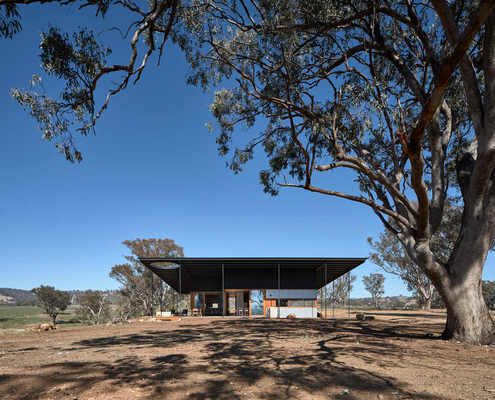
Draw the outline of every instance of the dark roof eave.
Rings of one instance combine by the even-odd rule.
[[[270,262],[275,263],[280,262],[280,263],[293,261],[298,262],[319,262],[323,263],[328,262],[364,262],[368,258],[364,257],[290,257],[139,257],[139,260],[144,263],[155,262],[169,262],[179,264],[187,262],[187,263],[198,262],[244,262]]]
[[[367,258],[306,257],[183,257],[179,258],[171,257],[141,257],[141,262],[176,290],[180,287],[179,276],[182,276],[182,293],[188,293],[194,286],[196,291],[201,291],[196,287],[208,285],[202,279],[212,279],[216,282],[215,287],[222,287],[221,275],[217,275],[219,268],[225,267],[232,273],[237,270],[241,275],[252,268],[255,275],[242,277],[248,288],[271,288],[269,274],[272,274],[279,264],[281,269],[294,271],[299,270],[313,271],[314,280],[309,283],[303,284],[295,278],[289,278],[289,283],[285,282],[286,288],[307,288],[306,286],[313,288],[319,288],[362,264]],[[267,275],[260,279],[259,269],[267,271]],[[324,265],[328,265],[328,276],[325,272]],[[257,286],[260,281],[264,281],[265,286]],[[171,264],[181,266],[173,268]],[[245,286],[235,286],[240,289]]]

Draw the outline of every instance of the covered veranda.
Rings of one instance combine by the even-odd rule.
[[[182,258],[154,257],[152,258],[140,258],[141,262],[155,274],[180,294],[190,296],[189,315],[230,316],[252,316],[251,290],[259,290],[263,295],[263,316],[269,314],[278,317],[285,315],[282,310],[288,309],[304,313],[305,308],[315,308],[317,291],[350,271],[364,262],[366,258],[309,258],[305,257],[259,258],[252,257],[234,258],[212,258],[188,257]]]

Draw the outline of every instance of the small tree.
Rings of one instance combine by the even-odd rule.
[[[54,326],[56,323],[56,319],[59,313],[67,309],[70,303],[70,297],[68,293],[64,291],[58,290],[51,286],[46,286],[42,285],[38,287],[31,290],[35,294],[40,304],[44,309],[46,313],[51,317]]]
[[[426,310],[430,309],[435,291],[434,286],[428,277],[420,267],[414,262],[411,259],[405,251],[404,248],[393,234],[387,231],[379,234],[379,239],[375,241],[371,238],[367,238],[374,251],[370,253],[370,257],[371,261],[380,267],[386,272],[393,274],[401,278],[405,283],[409,291],[414,292],[420,307]]]
[[[345,304],[347,298],[348,298],[350,291],[352,291],[353,284],[356,280],[356,276],[349,274],[345,274],[334,281],[328,285],[327,296],[327,300],[331,303],[341,305]]]
[[[131,311],[128,316],[141,315],[151,315],[154,306],[165,307],[176,306],[178,298],[174,290],[157,277],[153,278],[153,273],[148,269],[139,261],[138,257],[183,257],[183,248],[178,245],[171,239],[165,239],[151,238],[145,239],[126,240],[122,243],[130,250],[132,254],[124,257],[127,262],[123,264],[114,265],[110,272],[110,277],[116,279],[121,285],[121,293],[128,302],[128,305],[122,309]]]
[[[116,297],[112,314],[112,322],[124,322],[128,320],[133,314],[133,310],[132,305],[128,298],[120,290]]]
[[[97,325],[109,318],[110,312],[110,303],[107,294],[101,291],[85,290],[79,297],[79,303],[78,316],[84,321]]]
[[[379,299],[383,296],[384,292],[384,283],[385,279],[383,275],[378,273],[374,273],[376,274],[371,274],[363,277],[363,281],[365,288],[371,295],[375,308],[379,308]]]

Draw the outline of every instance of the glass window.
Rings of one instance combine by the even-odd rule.
[[[314,305],[314,300],[312,299],[280,299],[280,302],[277,298],[276,301],[276,306],[285,307],[313,307]]]
[[[286,299],[277,299],[276,304],[278,305],[276,306],[283,307],[287,307],[288,305],[288,300]]]
[[[310,299],[295,299],[291,300],[288,300],[288,306],[291,307],[312,307],[314,303],[314,301]]]

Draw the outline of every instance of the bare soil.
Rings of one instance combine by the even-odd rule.
[[[495,399],[495,348],[491,346],[471,346],[439,340],[444,316],[438,313],[387,311],[376,313],[373,321],[346,320],[344,312],[338,312],[336,320],[283,320],[208,318],[185,318],[179,321],[134,323],[126,325],[91,327],[62,327],[56,331],[0,335],[0,399],[189,399],[193,400],[244,399],[462,399]]]

